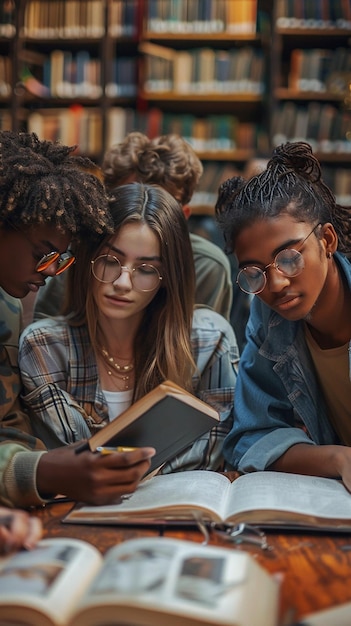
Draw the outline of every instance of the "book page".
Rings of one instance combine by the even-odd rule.
[[[277,584],[247,553],[231,551],[226,548],[200,545],[193,542],[158,537],[130,540],[109,550],[105,556],[103,567],[89,589],[73,619],[74,626],[94,626],[101,623],[146,624],[174,626],[193,624],[218,624],[248,626],[275,626],[277,602]],[[255,589],[255,604],[249,601]]]
[[[232,483],[230,498],[227,509],[227,519],[232,518],[236,521],[259,522],[280,522],[304,522],[319,525],[317,520],[324,521],[333,526],[335,520],[343,520],[351,528],[351,495],[339,480],[278,472],[262,471],[264,472],[254,472],[240,477]],[[278,511],[282,515],[277,515]]]
[[[102,558],[97,549],[85,542],[72,539],[48,539],[40,541],[32,551],[21,551],[9,557],[0,559],[0,610],[1,620],[12,620],[16,623],[24,622],[36,626],[50,624],[65,625],[72,611],[101,565]],[[46,619],[40,614],[46,614]],[[31,621],[27,619],[32,614]]]
[[[177,518],[191,519],[200,511],[203,517],[220,521],[224,510],[225,502],[232,483],[224,476],[215,472],[204,470],[193,470],[154,477],[141,484],[133,494],[122,497],[119,503],[101,506],[93,506],[77,505],[66,517],[64,521],[70,522],[74,521],[79,522],[86,521],[92,523],[120,521],[124,518],[133,521],[142,515],[160,519],[177,514]]]

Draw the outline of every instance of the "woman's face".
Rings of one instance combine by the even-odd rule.
[[[131,270],[145,264],[155,266],[162,277],[162,266],[160,242],[158,237],[147,224],[140,222],[130,222],[121,227],[117,234],[111,238],[108,245],[102,249],[99,255],[108,254],[116,257],[124,268],[118,278],[112,282],[105,283],[99,282],[96,278],[92,278],[92,284],[93,296],[100,313],[110,319],[121,320],[135,318],[141,321],[144,310],[154,298],[162,284],[161,279],[152,291],[140,291],[134,287],[135,273]]]
[[[272,263],[279,252],[284,249],[297,249],[302,255],[304,263],[304,268],[298,275],[291,277],[285,276],[272,265],[266,269],[266,284],[263,290],[257,296],[272,309],[288,320],[294,321],[308,318],[313,310],[318,306],[323,306],[323,296],[328,297],[326,283],[331,260],[327,258],[328,228],[333,230],[331,225],[320,226],[311,233],[316,224],[308,222],[296,222],[288,213],[276,218],[267,220],[259,220],[242,230],[236,241],[235,250],[239,264],[239,269],[248,266],[255,266],[264,270],[267,265]],[[321,239],[317,239],[318,232],[320,228]]]

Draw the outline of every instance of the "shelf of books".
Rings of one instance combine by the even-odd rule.
[[[266,51],[263,44],[259,18],[260,0],[214,0],[204,3],[193,0],[182,2],[172,2],[168,0],[151,0],[147,5],[141,42],[138,47],[141,56],[140,75],[140,98],[145,104],[145,109],[151,112],[151,132],[155,134],[177,132],[183,135],[197,152],[204,164],[204,172],[198,189],[192,201],[193,212],[212,213],[219,184],[228,177],[238,173],[238,169],[258,151],[260,145],[268,146],[265,121],[265,102],[267,75]]]
[[[12,86],[18,112],[15,127],[37,132],[40,137],[78,146],[77,151],[100,161],[105,150],[105,139],[107,135],[107,111],[115,105],[135,107],[137,92],[137,56],[136,51],[139,29],[139,0],[107,0],[65,1],[31,0],[24,2],[16,2],[20,15],[16,46],[18,69]]]
[[[257,6],[257,0],[234,0],[230,3],[225,0],[209,0],[203,3],[196,0],[148,0],[145,20],[147,30],[154,33],[181,33],[189,35],[208,33],[215,34],[224,33],[235,34],[256,34]]]
[[[14,49],[14,45],[17,29],[17,25],[14,2],[2,2],[0,6],[0,129],[11,129],[13,125],[12,102],[13,87],[16,69],[16,65],[13,60],[15,56]]]
[[[335,193],[341,203],[351,204],[351,97],[351,2],[312,2],[308,0],[292,3],[285,0],[277,0],[275,6],[273,45],[271,51],[272,75],[272,107],[271,141],[273,146],[286,141],[304,140],[311,144],[316,155],[321,160],[324,177]]]
[[[222,172],[241,172],[247,162],[254,157],[267,157],[275,145],[284,141],[303,139],[311,143],[325,169],[325,176],[338,196],[350,201],[351,195],[351,98],[351,4],[348,0],[202,0],[12,0],[0,3],[0,128],[29,129],[41,137],[78,145],[77,150],[100,162],[105,151],[132,130],[139,130],[150,136],[172,132],[180,133],[191,143],[204,163],[204,187],[197,193],[195,210],[211,213]]]

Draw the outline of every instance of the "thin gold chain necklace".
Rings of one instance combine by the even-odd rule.
[[[134,363],[133,362],[129,364],[125,365],[121,365],[117,363],[113,356],[110,355],[107,350],[103,345],[100,350],[103,357],[105,361],[108,366],[108,374],[112,376],[112,372],[110,368],[112,368],[116,371],[113,373],[118,373],[122,375],[132,371],[134,367]]]
[[[128,391],[133,384],[133,373],[134,363],[123,367],[118,364],[114,361],[111,361],[110,357],[106,357],[106,355],[102,353],[102,350],[100,350],[102,357],[102,363],[108,374],[111,379],[115,379],[113,384],[115,385],[119,391]]]
[[[111,379],[115,379],[113,383],[119,391],[126,391],[130,389],[132,385],[132,380],[133,378],[131,373],[124,373],[126,374],[109,369],[108,364],[103,360],[103,364],[106,369],[107,373]]]

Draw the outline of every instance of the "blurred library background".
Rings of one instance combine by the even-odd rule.
[[[10,0],[0,2],[0,129],[35,131],[41,139],[58,140],[69,145],[78,145],[77,151],[101,164],[104,152],[113,144],[121,141],[131,130],[139,130],[150,137],[173,132],[180,134],[193,146],[204,166],[204,172],[192,201],[189,228],[224,247],[213,217],[218,187],[222,181],[236,174],[248,176],[263,167],[274,146],[287,141],[305,140],[310,143],[321,163],[324,177],[341,204],[351,204],[351,0]]]

